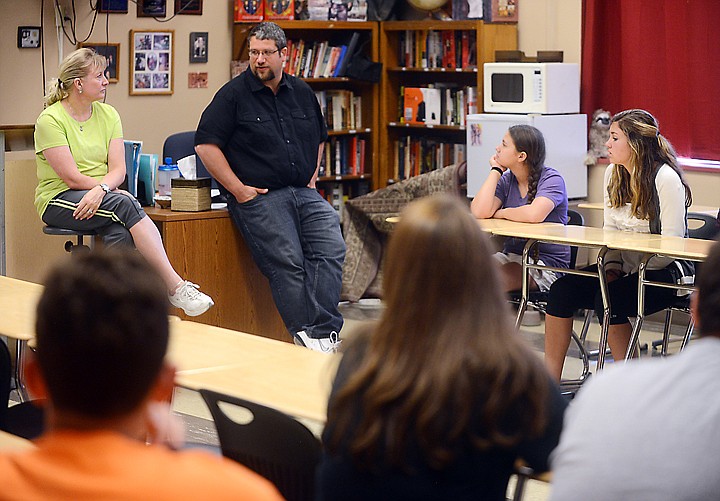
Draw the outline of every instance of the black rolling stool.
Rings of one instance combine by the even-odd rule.
[[[75,243],[70,240],[67,240],[64,245],[65,251],[72,254],[76,252],[85,252],[90,251],[90,247],[84,243],[84,237],[95,237],[99,234],[94,230],[75,230],[47,225],[43,227],[43,233],[50,235],[56,235],[68,237],[76,237],[77,241]]]

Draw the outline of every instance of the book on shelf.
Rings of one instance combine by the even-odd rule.
[[[265,0],[265,20],[294,20],[294,0]]]
[[[405,87],[404,98],[404,122],[414,124],[435,124],[439,125],[441,122],[440,106],[441,96],[440,90],[436,88],[427,88]]]
[[[330,0],[308,0],[308,12],[310,20],[314,20],[327,21],[329,13],[330,5]]]
[[[395,141],[393,147],[393,171],[394,179],[397,181],[442,168],[465,160],[465,145],[461,143],[449,143],[443,138],[414,138],[410,136],[406,137]]]
[[[264,0],[235,0],[234,5],[234,22],[245,22],[262,21],[264,17]]]
[[[452,0],[452,12],[451,16],[453,20],[479,19],[483,19],[483,0]]]

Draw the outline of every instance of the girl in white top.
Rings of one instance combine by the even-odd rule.
[[[692,202],[690,189],[684,179],[671,144],[660,134],[656,119],[644,110],[630,109],[613,116],[608,143],[608,156],[612,163],[607,168],[604,181],[604,228],[628,231],[687,237],[687,208]],[[597,278],[567,275],[556,281],[550,289],[545,328],[545,358],[549,371],[559,381],[562,370],[571,335],[573,315],[576,310],[593,308],[603,322],[603,311]],[[609,251],[606,255],[606,273],[611,310],[609,321],[608,341],[615,360],[624,358],[632,331],[628,318],[637,316],[638,269],[642,254],[623,251]],[[695,272],[691,263],[664,258],[654,258],[648,265],[647,278],[654,281],[672,283]],[[655,287],[646,289],[645,314],[662,310],[673,303],[677,296],[675,290]]]

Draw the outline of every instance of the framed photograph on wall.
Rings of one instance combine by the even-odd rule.
[[[173,94],[173,74],[174,30],[156,30],[150,31],[130,30],[130,95],[152,95]]]
[[[208,32],[191,32],[189,40],[190,42],[189,46],[190,52],[189,63],[208,63]]]
[[[137,17],[165,17],[167,12],[166,5],[166,0],[137,0]]]
[[[100,0],[99,13],[128,13],[128,0]]]
[[[119,51],[120,43],[99,43],[85,42],[78,44],[78,48],[89,48],[101,55],[105,56],[108,63],[106,73],[109,83],[117,83],[119,80]]]
[[[175,0],[175,14],[183,14],[198,15],[202,15],[203,0]]]

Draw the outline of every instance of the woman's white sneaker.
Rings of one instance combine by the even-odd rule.
[[[189,316],[198,316],[205,312],[214,305],[212,298],[198,290],[198,285],[187,281],[183,281],[173,294],[168,296],[171,304],[176,307],[180,308]]]

